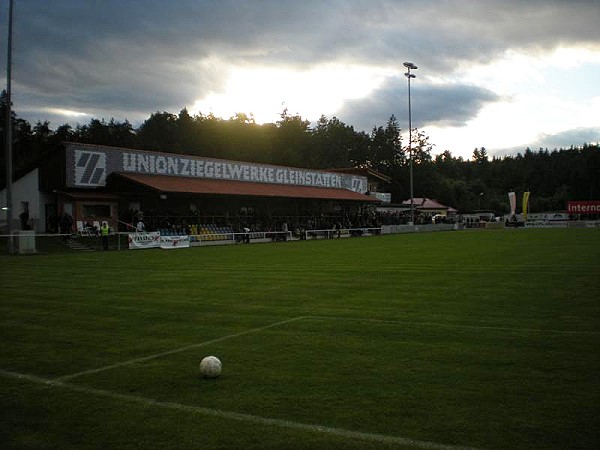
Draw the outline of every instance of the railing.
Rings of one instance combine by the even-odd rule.
[[[382,234],[382,227],[357,227],[359,228],[321,229],[304,230],[300,235],[300,239],[330,239],[346,237],[350,237],[373,236]]]
[[[579,221],[557,220],[547,220],[540,219],[536,220],[529,220],[525,222],[525,227],[530,228],[596,228],[600,227],[600,220],[583,220]]]
[[[386,225],[382,226],[382,234],[392,234],[407,233],[422,232],[445,231],[450,231],[459,229],[458,224],[446,224],[443,223],[439,224],[427,224],[405,225]]]
[[[60,253],[87,250],[92,250],[101,251],[103,247],[102,239],[100,235],[87,235],[75,233],[36,233],[33,231],[19,231],[11,235],[0,235],[0,254],[6,254],[7,240],[12,237],[14,254],[39,254]],[[109,250],[121,250],[128,249],[128,233],[120,232],[118,233],[109,233]]]
[[[242,232],[208,233],[190,235],[191,246],[234,244],[261,242],[332,239],[402,233],[445,231],[460,229],[456,224],[428,224],[426,225],[385,225],[381,227],[368,227],[333,229],[318,229],[302,230],[294,234],[290,231],[256,231]],[[19,231],[10,235],[0,234],[0,254],[7,254],[7,242],[10,237],[13,241],[13,250],[14,254],[49,253],[88,250],[102,251],[102,241],[99,235],[90,236],[75,233],[71,234],[37,234],[32,231],[24,232]],[[526,227],[531,228],[600,228],[600,220],[580,221],[548,221],[536,220],[527,222]],[[133,233],[123,232],[110,232],[109,237],[109,250],[125,250],[129,248],[129,236]]]
[[[254,231],[250,231],[246,232],[214,232],[189,235],[193,244],[200,245],[209,245],[247,243],[261,241],[267,242],[270,241],[281,241],[292,240],[292,233],[289,231],[266,231],[262,232]]]

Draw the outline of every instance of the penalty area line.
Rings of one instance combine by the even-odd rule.
[[[522,328],[478,325],[458,324],[447,324],[436,322],[425,322],[402,320],[392,320],[365,318],[342,317],[336,316],[306,316],[305,319],[339,321],[377,323],[381,324],[398,325],[429,326],[464,329],[482,330],[505,331],[528,333],[542,333],[573,335],[589,335],[591,336],[600,334],[599,332],[591,331],[580,331],[568,330],[546,329]]]
[[[97,396],[147,406],[225,419],[262,425],[324,434],[349,439],[357,439],[372,442],[403,445],[415,448],[437,450],[482,450],[478,448],[444,444],[428,441],[423,441],[397,436],[348,430],[344,429],[271,418],[216,409],[182,404],[181,403],[160,401],[145,397],[127,394],[121,394],[116,392],[79,385],[61,381],[42,378],[37,376],[7,371],[0,369],[0,374],[3,376],[84,394]]]
[[[167,356],[216,343],[242,336],[261,331],[304,319],[308,316],[299,316],[297,317],[241,332],[190,345],[154,354],[136,358],[109,365],[83,371],[55,378],[54,381],[58,382],[70,380],[85,375],[92,374],[138,363]]]

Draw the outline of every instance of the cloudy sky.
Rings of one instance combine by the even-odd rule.
[[[373,126],[383,126],[393,113],[405,131],[408,127],[408,92],[403,62],[409,61],[419,66],[411,83],[412,125],[428,132],[436,154],[449,149],[454,156],[471,157],[474,148],[485,146],[490,154],[575,145],[600,141],[600,0],[186,0],[14,0],[12,89],[14,109],[18,116],[30,121],[49,120],[53,129],[64,123],[86,124],[92,118],[128,120],[137,126],[154,111],[177,113],[186,106],[191,113],[214,114],[228,119],[237,112],[253,113],[257,122],[275,122],[284,107],[314,123],[321,116],[336,117],[359,130],[370,132]],[[2,40],[0,70],[6,74],[8,0],[1,2]]]

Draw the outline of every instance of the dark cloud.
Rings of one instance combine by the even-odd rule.
[[[600,127],[593,127],[589,128],[577,128],[554,134],[541,134],[536,141],[537,145],[537,148],[546,148],[551,149],[568,147],[572,145],[582,145],[586,143],[596,143],[600,142]]]
[[[550,151],[562,148],[569,148],[574,145],[579,146],[586,144],[596,144],[600,142],[600,127],[591,127],[589,128],[577,128],[554,134],[541,134],[533,141],[525,145],[516,147],[501,149],[493,152],[493,156],[498,156],[515,155],[519,153],[523,153],[528,148],[534,151],[541,149],[546,149]]]
[[[413,127],[423,128],[429,126],[463,126],[469,120],[475,117],[483,106],[498,99],[497,95],[490,91],[476,86],[466,85],[428,85],[418,84],[414,80],[411,84],[411,107]],[[346,123],[354,125],[356,129],[369,131],[375,126],[383,126],[393,113],[399,121],[403,129],[408,129],[408,93],[406,77],[390,77],[382,87],[364,99],[347,102],[337,116]]]
[[[469,63],[490,61],[510,48],[531,50],[551,48],[561,44],[585,43],[598,46],[599,40],[600,1],[518,0],[448,1],[386,0],[333,0],[329,1],[223,0],[105,0],[101,2],[29,0],[15,3],[13,80],[15,107],[28,110],[41,105],[89,111],[118,111],[136,115],[140,111],[170,110],[176,112],[212,91],[223,89],[223,64],[310,68],[326,61],[366,65],[375,64],[402,72],[403,60],[413,60],[434,76],[460,71]],[[485,102],[493,100],[488,92],[467,86],[418,87],[420,98],[415,104],[415,116],[425,123],[461,123]],[[347,105],[343,112],[364,123],[370,121],[353,113],[361,109],[372,114],[402,111],[403,98],[390,99],[394,89],[379,91],[375,99]],[[0,69],[5,70],[5,58],[0,58]]]

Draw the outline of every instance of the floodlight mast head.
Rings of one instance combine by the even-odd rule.
[[[408,78],[416,78],[416,75],[412,74],[411,71],[412,70],[418,69],[418,67],[414,64],[411,62],[404,62],[403,64],[408,70],[404,75]]]

